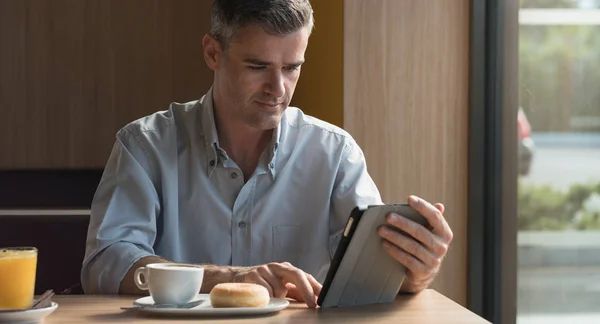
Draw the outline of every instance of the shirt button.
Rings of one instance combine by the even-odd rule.
[[[209,166],[214,166],[215,164],[215,160],[211,160],[209,164],[211,165]]]
[[[236,172],[232,172],[230,176],[232,179],[236,179],[238,176]]]
[[[239,228],[245,228],[246,226],[246,222],[242,221],[241,220],[238,224]]]

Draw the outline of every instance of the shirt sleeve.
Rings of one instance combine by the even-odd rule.
[[[368,173],[367,168],[366,161],[362,150],[354,140],[351,140],[346,143],[340,160],[332,195],[332,205],[333,209],[330,221],[330,255],[332,259],[351,211],[356,207],[365,207],[369,205],[373,205],[382,204],[382,200],[376,185]]]
[[[154,255],[153,247],[157,231],[156,220],[160,210],[159,198],[152,179],[150,164],[139,138],[126,129],[117,132],[117,138],[91,205],[91,215],[86,244],[86,250],[81,273],[81,281],[85,294],[117,294],[122,280],[129,269],[135,262],[144,257]]]

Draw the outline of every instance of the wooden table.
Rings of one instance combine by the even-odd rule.
[[[136,310],[121,310],[120,306],[131,306],[135,297],[115,296],[56,296],[52,299],[59,304],[59,308],[45,319],[45,324],[98,323],[175,323],[188,322],[255,323],[396,323],[418,323],[422,324],[435,323],[490,323],[444,296],[433,290],[427,290],[415,295],[402,295],[392,304],[385,304],[344,309],[308,309],[304,304],[292,303],[284,310],[274,314],[250,317],[214,317],[210,318],[194,317],[157,317],[143,314]]]

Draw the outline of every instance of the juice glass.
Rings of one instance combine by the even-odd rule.
[[[38,250],[33,247],[11,247],[7,248],[0,248],[0,309],[26,309],[31,307],[33,302]]]

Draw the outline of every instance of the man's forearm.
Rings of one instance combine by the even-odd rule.
[[[206,264],[203,264],[204,269],[204,276],[203,283],[201,289],[201,293],[209,293],[216,284],[227,282],[233,282],[235,276],[241,268],[237,267],[227,266],[218,266]]]
[[[218,266],[206,264],[201,264],[204,268],[204,278],[200,293],[209,293],[216,284],[226,282],[232,282],[236,273],[238,272],[240,268],[228,266]],[[144,267],[149,264],[154,263],[166,263],[173,262],[166,259],[155,256],[148,256],[137,261],[128,271],[121,283],[119,291],[120,294],[126,294],[143,295],[147,294],[147,291],[140,290],[136,285],[134,281],[134,274],[136,269],[140,267]]]

